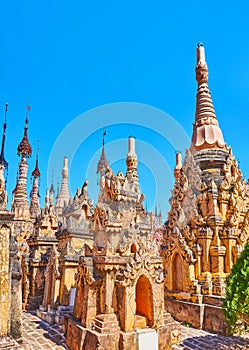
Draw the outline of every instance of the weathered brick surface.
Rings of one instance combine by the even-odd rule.
[[[202,328],[202,310],[204,307],[204,305],[180,301],[172,299],[167,299],[166,297],[165,302],[165,309],[178,321],[186,322],[197,328]]]

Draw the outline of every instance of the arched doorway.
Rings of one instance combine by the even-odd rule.
[[[178,291],[183,291],[183,264],[182,259],[179,253],[175,253],[172,263],[172,289]]]
[[[136,286],[136,311],[137,319],[139,318],[141,319],[141,323],[137,323],[137,328],[143,328],[138,325],[140,324],[143,326],[153,326],[154,321],[153,312],[153,304],[152,287],[150,282],[146,276],[142,275],[138,280]]]

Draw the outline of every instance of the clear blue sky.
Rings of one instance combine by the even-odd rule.
[[[10,198],[14,187],[18,161],[15,149],[22,137],[27,102],[31,105],[29,135],[35,155],[29,161],[30,175],[35,165],[36,139],[40,140],[41,195],[42,203],[47,185],[47,167],[53,147],[60,134],[74,119],[90,110],[103,105],[120,102],[132,102],[149,105],[164,111],[177,121],[190,137],[194,118],[196,86],[194,69],[196,44],[200,41],[204,43],[209,70],[209,83],[217,116],[227,143],[231,145],[245,177],[249,177],[248,153],[249,108],[249,30],[248,21],[249,5],[246,0],[238,2],[230,1],[134,1],[39,1],[6,1],[1,4],[1,19],[0,23],[1,43],[0,65],[1,69],[0,107],[3,121],[5,101],[9,102],[8,124],[6,146],[6,158],[9,163],[8,189]],[[107,128],[107,156],[114,164],[115,172],[119,168],[125,172],[126,141],[118,143],[133,133],[138,139],[138,154],[142,162],[139,167],[142,189],[146,196],[149,210],[158,200],[165,217],[172,184],[172,171],[175,157],[174,142],[170,144],[156,130],[166,126],[155,118],[155,126],[147,129],[142,126],[121,124],[117,114],[117,121]],[[71,180],[70,185],[73,194],[89,174],[93,174],[89,186],[90,191],[96,198],[96,178],[93,169],[98,158],[102,129],[83,116],[76,132],[78,138],[88,122],[88,137],[82,136],[82,141],[70,163]],[[53,166],[55,183],[61,178],[58,164],[62,164],[62,159],[58,159]],[[66,142],[69,152],[75,135],[69,135]],[[105,118],[100,111],[98,119]],[[113,149],[121,151],[113,155]],[[161,186],[165,175],[165,187]]]

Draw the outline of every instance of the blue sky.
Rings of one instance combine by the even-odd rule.
[[[96,198],[96,176],[93,169],[101,146],[102,129],[85,116],[88,111],[108,104],[124,102],[143,104],[162,110],[173,118],[190,138],[194,119],[196,87],[195,76],[195,51],[197,42],[204,42],[209,70],[209,83],[217,116],[227,143],[231,145],[245,177],[249,177],[248,155],[249,103],[249,50],[248,1],[240,1],[239,5],[231,1],[170,1],[88,1],[45,1],[41,2],[29,1],[11,1],[1,4],[1,19],[0,23],[1,43],[0,65],[1,69],[0,90],[0,105],[3,121],[5,101],[9,102],[8,124],[6,146],[6,158],[9,163],[8,189],[10,198],[14,187],[18,161],[16,148],[23,135],[26,104],[31,104],[29,135],[35,155],[29,160],[30,174],[35,165],[36,139],[40,139],[41,197],[42,203],[47,185],[47,176],[51,181],[51,166],[53,168],[55,185],[60,174],[63,159],[58,159],[51,165],[47,174],[48,163],[56,141],[76,118],[83,115],[76,131],[78,138],[86,128],[89,135],[82,137],[81,143],[70,160],[71,186],[72,195],[90,174],[89,191]],[[149,210],[158,201],[165,217],[171,188],[173,183],[172,174],[175,156],[175,143],[160,135],[154,130],[162,128],[163,136],[167,125],[167,116],[162,123],[155,117],[154,126],[146,129],[143,125],[121,124],[117,113],[117,120],[108,126],[108,117],[106,121],[107,137],[107,156],[114,165],[115,172],[120,168],[125,172],[126,138],[131,134],[137,137],[139,158],[143,160],[139,167],[142,190],[145,194]],[[70,152],[75,135],[69,135],[64,143]],[[99,121],[106,122],[100,108]]]

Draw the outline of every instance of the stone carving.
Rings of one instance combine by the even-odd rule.
[[[164,279],[163,269],[162,268],[160,259],[158,259],[158,263],[151,264],[151,258],[153,255],[152,251],[145,249],[143,244],[138,251],[139,252],[134,253],[134,258],[129,257],[128,261],[125,266],[121,266],[118,274],[117,278],[122,285],[126,286],[134,284],[138,277],[140,275],[144,273],[149,274],[152,279],[154,283],[163,283]]]
[[[164,259],[166,295],[168,299],[167,307],[177,318],[183,321],[188,321],[182,313],[176,311],[179,304],[173,302],[171,298],[197,303],[202,303],[204,296],[210,296],[207,303],[212,303],[213,298],[221,298],[225,292],[225,279],[243,248],[243,244],[248,240],[249,236],[248,216],[249,204],[248,184],[243,180],[241,172],[231,150],[225,143],[215,113],[207,83],[208,74],[203,45],[198,45],[197,52],[196,77],[198,85],[195,120],[193,131],[191,148],[187,150],[183,163],[177,154],[175,172],[175,182],[170,201],[170,208],[166,222],[163,229],[163,242],[161,248],[161,254]],[[174,311],[172,304],[176,307]],[[220,320],[222,318],[220,309]]]
[[[162,342],[166,342],[171,331],[164,323],[163,314],[164,310],[163,293],[164,277],[162,259],[159,255],[158,242],[162,240],[159,231],[153,234],[157,227],[158,217],[153,216],[152,213],[146,213],[143,204],[144,197],[140,192],[138,181],[137,166],[138,161],[135,152],[135,141],[132,137],[129,141],[129,151],[127,157],[127,171],[125,176],[119,171],[116,177],[106,162],[103,148],[97,171],[101,174],[99,199],[94,212],[92,229],[94,236],[93,250],[87,249],[87,256],[81,257],[76,278],[77,287],[73,318],[66,319],[65,326],[67,345],[72,348],[74,343],[73,334],[83,327],[84,331],[80,340],[81,344],[86,345],[95,350],[97,341],[105,349],[110,349],[110,334],[113,341],[111,347],[119,350],[121,342],[125,349],[135,344],[135,330],[139,328],[154,327],[161,331],[159,337]],[[173,322],[172,326],[175,330],[179,337],[179,327]],[[91,342],[85,336],[86,332],[92,338]]]

